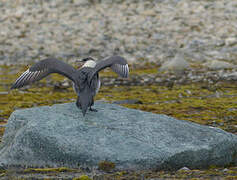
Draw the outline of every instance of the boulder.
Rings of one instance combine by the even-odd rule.
[[[237,165],[237,136],[214,127],[206,126],[182,120],[178,120],[169,116],[156,114],[133,109],[129,109],[118,105],[99,102],[95,102],[95,107],[99,112],[89,112],[83,117],[81,112],[74,103],[59,104],[51,106],[45,106],[19,110],[14,111],[9,118],[0,148],[0,163],[2,167],[11,166],[44,167],[54,167],[59,166],[96,168],[100,162],[110,162],[114,163],[117,169],[143,170],[148,169],[156,170],[163,169],[179,169],[183,167],[191,168],[204,168],[213,165],[218,166]]]
[[[228,62],[216,60],[211,60],[213,61],[209,61],[205,63],[204,62],[204,66],[208,67],[208,68],[213,70],[224,69],[232,68],[236,67],[232,64]]]
[[[178,52],[180,53],[177,53],[175,57],[172,60],[164,62],[160,68],[159,69],[159,70],[164,71],[172,71],[176,73],[181,73],[187,69],[189,68],[189,63],[185,60],[184,55],[184,53],[182,52]]]

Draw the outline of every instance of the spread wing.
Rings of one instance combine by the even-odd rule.
[[[129,68],[127,62],[123,57],[119,56],[110,56],[112,57],[105,58],[105,59],[98,62],[90,75],[89,80],[90,83],[94,75],[98,73],[100,71],[108,67],[109,67],[115,72],[119,75],[124,78],[127,78],[129,75]]]
[[[65,76],[71,80],[74,81],[74,77],[73,76],[77,71],[75,68],[68,64],[56,59],[52,58],[47,58],[49,59],[42,60],[35,64],[24,72],[15,82],[12,86],[11,89],[19,88],[32,83],[36,81],[38,81],[50,74],[53,73],[57,73]]]

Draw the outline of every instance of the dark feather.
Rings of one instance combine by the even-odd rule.
[[[129,68],[127,62],[123,57],[119,56],[112,56],[110,57],[105,59],[98,62],[93,70],[90,74],[88,79],[89,83],[95,75],[96,74],[100,71],[108,67],[109,67],[115,72],[122,77],[127,78],[129,75]]]
[[[52,73],[57,73],[65,76],[70,79],[70,80],[75,81],[75,80],[74,76],[77,71],[75,68],[70,65],[59,60],[53,58],[49,58],[49,59],[42,60],[35,64],[23,73],[15,82],[12,86],[11,89],[23,87],[24,86],[40,80],[48,75]]]
[[[77,82],[79,89],[77,102],[77,106],[82,109],[82,112],[84,116],[87,110],[89,106],[90,108],[93,104],[93,99],[96,94],[97,85],[98,81],[98,75],[93,77],[91,85],[89,84],[87,78],[88,78],[88,74],[94,69],[87,67],[83,67],[85,68],[82,68],[78,71],[77,76],[81,77],[79,78],[77,78]]]

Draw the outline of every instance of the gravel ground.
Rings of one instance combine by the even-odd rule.
[[[104,0],[82,0],[78,1],[74,0],[49,0],[45,1],[25,0],[5,0],[0,2],[0,63],[26,63],[34,61],[50,56],[55,56],[70,61],[87,56],[92,56],[99,58],[114,54],[120,54],[124,56],[132,63],[149,62],[163,63],[173,59],[177,54],[181,54],[181,59],[185,60],[185,68],[189,62],[201,63],[213,69],[219,69],[229,67],[236,67],[237,61],[237,1],[229,0],[156,0],[142,1],[136,0],[130,1],[118,0],[114,1]]]
[[[137,0],[116,0],[112,1],[108,0],[19,0],[1,0],[0,5],[0,64],[16,64],[20,63],[27,64],[51,56],[57,57],[63,60],[71,62],[78,58],[89,56],[100,58],[114,54],[120,54],[128,59],[130,64],[143,64],[143,62],[154,62],[159,65],[161,65],[159,70],[178,70],[182,74],[168,74],[168,76],[160,74],[154,74],[131,76],[131,80],[125,80],[103,77],[102,78],[104,85],[125,84],[137,85],[144,84],[163,83],[172,89],[173,83],[206,82],[213,84],[222,80],[237,82],[237,1],[233,0],[151,0],[147,1]],[[215,87],[207,85],[205,88],[210,89],[216,92]],[[202,66],[202,68],[193,68],[192,64],[197,64]],[[236,177],[236,169],[233,174],[230,174],[230,179]],[[7,179],[4,174],[0,174],[0,178]],[[215,97],[224,96],[215,92]],[[199,178],[204,176],[202,175],[192,176]],[[228,171],[224,168],[221,172]],[[210,178],[215,177],[210,173]],[[223,177],[217,175],[217,179]],[[60,87],[65,85],[58,84]],[[51,178],[56,176],[49,175]]]

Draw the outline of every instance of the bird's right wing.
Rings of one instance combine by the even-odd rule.
[[[105,58],[105,59],[98,62],[90,75],[88,80],[89,80],[90,83],[91,81],[95,74],[96,74],[100,71],[108,67],[109,67],[115,72],[122,77],[127,78],[129,75],[129,68],[127,62],[123,57],[119,56],[110,56],[112,57]]]
[[[19,88],[32,83],[36,81],[38,81],[50,74],[53,73],[57,73],[65,76],[71,80],[74,81],[74,75],[77,71],[75,68],[68,64],[56,59],[52,58],[47,58],[49,59],[42,60],[35,64],[24,72],[15,82],[12,86],[11,89]]]

